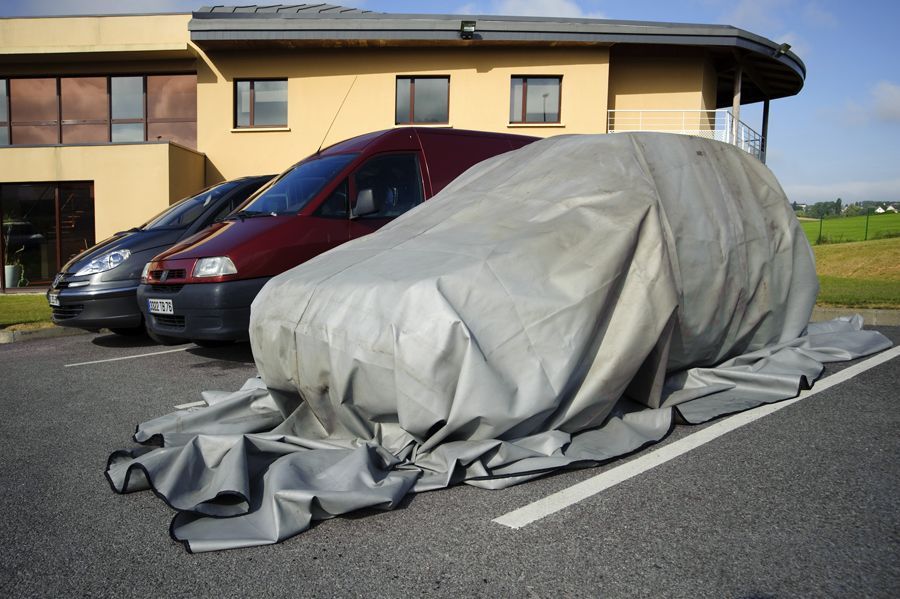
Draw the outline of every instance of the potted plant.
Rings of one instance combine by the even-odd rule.
[[[25,286],[29,283],[24,277],[24,268],[21,262],[21,253],[26,249],[24,245],[10,252],[9,244],[12,226],[10,223],[6,228],[4,239],[4,257],[5,261],[4,270],[4,279],[6,288]]]

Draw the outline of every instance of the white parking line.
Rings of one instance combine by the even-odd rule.
[[[796,398],[772,404],[768,404],[727,418],[697,432],[617,467],[611,469],[589,479],[498,517],[492,521],[516,530],[559,511],[673,459],[736,429],[850,379],[900,355],[900,345],[816,382],[813,389],[801,392]]]
[[[70,364],[67,364],[63,367],[71,367],[80,366],[103,363],[116,361],[133,359],[171,353],[184,351],[194,346],[186,347],[142,354],[107,359]]]

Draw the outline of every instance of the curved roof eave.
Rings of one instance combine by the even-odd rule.
[[[732,26],[718,25],[540,17],[521,17],[486,15],[435,15],[378,13],[331,5],[283,5],[202,8],[193,14],[189,26],[191,40],[202,48],[239,47],[243,45],[285,45],[300,46],[370,44],[382,46],[512,44],[545,45],[591,45],[610,46],[620,44],[670,45],[704,47],[722,56],[730,53],[746,64],[752,75],[753,89],[746,100],[774,99],[796,94],[802,89],[807,68],[796,54],[769,39]],[[459,35],[460,21],[476,21],[476,32],[472,40],[462,40]]]

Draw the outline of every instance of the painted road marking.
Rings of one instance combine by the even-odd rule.
[[[515,529],[520,528],[553,514],[675,458],[707,443],[727,433],[848,380],[868,370],[893,359],[900,354],[900,345],[816,382],[813,389],[801,392],[796,398],[762,406],[727,418],[697,432],[631,461],[496,518],[493,522]]]
[[[116,361],[133,359],[146,357],[184,351],[194,346],[175,349],[128,356],[78,363],[71,364],[67,364],[63,367],[71,367],[80,366],[103,363]]]

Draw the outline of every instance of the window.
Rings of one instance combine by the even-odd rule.
[[[180,75],[157,75],[24,78],[0,79],[0,145],[72,144],[169,140],[190,147],[196,147],[196,74]]]
[[[357,156],[356,154],[338,154],[327,156],[310,158],[296,165],[281,175],[259,195],[240,210],[245,215],[273,214],[278,215],[295,214],[301,210]]]
[[[8,82],[4,79],[0,79],[0,146],[7,145],[9,144],[9,113],[8,90]]]
[[[561,77],[518,77],[514,76],[511,80],[509,123],[560,123],[560,99]]]
[[[268,127],[287,127],[287,79],[278,80],[239,80],[235,82],[235,106],[234,127],[239,128]]]
[[[359,168],[354,175],[355,190],[357,195],[363,190],[371,190],[377,212],[362,216],[362,218],[392,218],[400,215],[423,202],[422,180],[416,156],[412,154],[389,154],[372,158]]]
[[[396,86],[396,103],[395,124],[430,124],[434,123],[443,124],[449,122],[449,77],[397,77]]]

